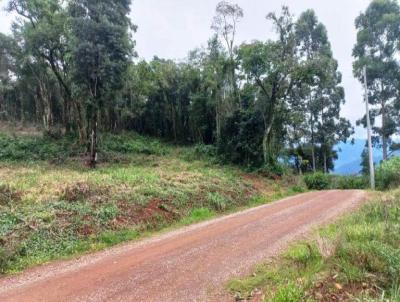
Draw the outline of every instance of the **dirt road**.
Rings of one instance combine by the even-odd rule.
[[[347,213],[363,201],[366,194],[361,191],[329,191],[308,193],[211,221],[186,228],[136,243],[131,243],[102,252],[82,257],[73,261],[59,262],[30,270],[19,276],[0,279],[0,301],[127,301],[153,301],[157,302],[178,301],[228,301],[232,299],[223,291],[225,282],[233,277],[248,273],[253,265],[278,252],[290,242],[309,232],[313,227],[330,221],[341,214]]]

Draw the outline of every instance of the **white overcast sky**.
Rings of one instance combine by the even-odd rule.
[[[354,21],[361,11],[364,11],[371,0],[235,0],[231,0],[243,8],[244,16],[238,28],[237,42],[250,41],[255,39],[264,40],[275,36],[271,25],[264,17],[270,12],[279,12],[283,4],[287,5],[296,17],[303,11],[310,8],[315,10],[319,19],[327,28],[334,55],[339,62],[339,68],[343,75],[343,84],[346,94],[346,104],[342,111],[342,116],[347,117],[353,123],[364,114],[364,106],[362,100],[362,87],[352,74],[352,49],[356,39],[356,31],[354,25]],[[141,58],[150,59],[155,55],[165,58],[176,59],[183,59],[191,49],[205,45],[212,34],[210,27],[218,0],[133,0],[131,17],[134,24],[138,25],[138,30],[134,37],[137,43],[136,50]],[[12,18],[1,10],[0,15],[0,32],[9,32],[10,24]],[[356,137],[364,137],[364,129],[357,129]],[[1,4],[6,0],[0,0]]]

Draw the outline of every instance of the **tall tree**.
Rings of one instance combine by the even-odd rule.
[[[95,167],[97,159],[97,137],[98,123],[102,114],[106,114],[114,110],[112,101],[120,95],[123,85],[123,77],[126,71],[133,53],[133,45],[130,39],[130,32],[133,28],[129,18],[130,8],[130,0],[75,0],[70,2],[69,9],[71,17],[71,34],[72,70],[73,86],[75,97],[84,102],[90,141],[90,166]]]
[[[256,42],[242,46],[240,50],[240,64],[250,80],[258,87],[261,93],[257,101],[258,107],[261,113],[264,127],[262,144],[264,163],[267,164],[274,163],[276,159],[273,143],[274,141],[274,134],[272,130],[280,111],[285,107],[285,102],[295,80],[295,71],[297,63],[295,53],[295,39],[293,18],[287,7],[283,7],[281,17],[274,14],[269,14],[266,18],[272,21],[278,34],[278,41]]]
[[[308,125],[307,127],[309,139],[309,143],[311,147],[311,158],[312,168],[315,173],[318,167],[318,161],[322,164],[323,170],[326,174],[329,171],[328,162],[335,153],[333,150],[334,145],[340,140],[346,141],[352,132],[350,122],[340,117],[340,113],[341,105],[345,103],[344,90],[340,85],[341,81],[341,75],[338,71],[338,66],[337,62],[333,57],[331,46],[329,42],[326,28],[318,19],[313,10],[308,10],[301,14],[296,23],[296,38],[298,54],[300,62],[301,83],[299,89],[299,95],[300,99],[303,103],[303,112]],[[317,144],[322,158],[318,160],[316,152]]]
[[[217,113],[219,121],[217,121],[217,139],[219,139],[221,125],[224,119],[227,115],[232,114],[238,104],[239,97],[238,92],[238,88],[236,76],[236,72],[235,45],[235,41],[237,33],[237,28],[238,24],[244,15],[242,8],[235,4],[230,3],[226,1],[220,1],[216,8],[216,13],[211,27],[221,39],[224,42],[228,55],[223,71],[224,77],[224,84],[222,88],[223,91],[221,100],[217,107],[218,113]],[[218,45],[214,44],[214,48]]]
[[[354,74],[361,81],[363,81],[363,67],[367,66],[369,97],[369,101],[372,107],[371,112],[371,120],[374,126],[373,130],[376,135],[375,142],[383,147],[383,160],[388,159],[388,152],[392,143],[391,137],[396,131],[396,121],[400,112],[395,103],[398,101],[399,93],[400,65],[399,67],[400,44],[400,7],[398,1],[392,0],[373,0],[364,14],[363,12],[356,20],[355,24],[358,31],[357,38],[357,42],[353,50],[353,56],[355,57],[354,68]],[[358,122],[366,125],[366,120],[365,116]]]

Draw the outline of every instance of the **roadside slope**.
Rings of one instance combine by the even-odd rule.
[[[152,239],[125,245],[106,251],[83,257],[74,261],[60,262],[30,270],[20,276],[3,278],[0,282],[0,301],[221,301],[229,298],[222,294],[224,284],[233,277],[248,273],[252,266],[267,257],[275,254],[289,242],[308,232],[311,228],[327,222],[359,205],[364,199],[365,193],[361,191],[327,191],[308,193],[285,199],[275,203],[259,207],[173,232]]]

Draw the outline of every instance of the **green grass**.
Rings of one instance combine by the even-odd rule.
[[[80,149],[66,139],[60,141],[40,136],[20,136],[0,135],[0,143],[7,151],[0,152],[0,274],[18,272],[33,265],[101,249],[130,240],[137,240],[155,232],[198,222],[240,209],[269,202],[305,190],[295,179],[284,179],[279,184],[256,175],[247,175],[237,167],[215,164],[215,160],[197,147],[179,147],[164,143],[158,140],[127,133],[117,136],[102,136],[100,141],[101,151],[99,168],[92,170],[85,167],[81,158],[71,150]]]
[[[231,280],[228,286],[229,290],[238,298],[247,299],[257,290],[261,290],[265,294],[264,301],[329,301],[333,295],[344,301],[400,301],[400,190],[373,195],[370,202],[355,214],[345,218],[339,222],[326,227],[321,230],[315,240],[301,242],[291,247],[284,255],[273,261],[259,266],[249,278]]]

